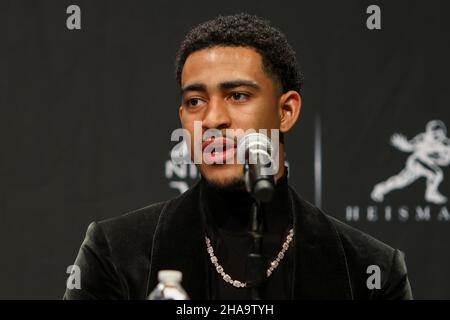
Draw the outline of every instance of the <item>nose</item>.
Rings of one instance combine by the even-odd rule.
[[[222,102],[220,98],[212,98],[209,102],[203,120],[203,130],[212,129],[217,129],[219,130],[229,128],[231,124],[231,119],[226,105]]]

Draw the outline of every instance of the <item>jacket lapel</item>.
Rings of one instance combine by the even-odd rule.
[[[159,270],[170,269],[182,271],[183,276],[182,285],[192,300],[208,299],[209,278],[208,275],[206,246],[204,238],[204,225],[202,216],[198,207],[199,197],[199,182],[194,186],[173,201],[169,201],[160,216],[153,240],[149,280],[147,288],[148,294],[158,284],[157,275]]]
[[[324,213],[307,202],[303,200],[290,188],[290,195],[294,217],[294,229],[295,233],[294,240],[294,262],[293,299],[353,299],[345,253],[339,236],[333,224]]]

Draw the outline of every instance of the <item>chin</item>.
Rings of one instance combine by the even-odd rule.
[[[199,168],[203,178],[210,184],[217,188],[224,189],[240,189],[245,187],[243,176],[243,165],[231,164],[212,165],[208,165],[202,164]]]

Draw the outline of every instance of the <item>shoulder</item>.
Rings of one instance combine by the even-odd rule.
[[[109,244],[109,246],[117,251],[121,249],[128,251],[132,247],[134,251],[140,248],[151,248],[153,237],[161,217],[167,209],[176,203],[180,197],[179,196],[172,199],[151,204],[141,208],[127,212],[122,215],[91,223],[87,231],[94,229],[93,232],[101,232],[104,236]]]
[[[407,273],[405,258],[405,254],[401,251],[392,247],[368,234],[349,225],[331,216],[327,215],[327,217],[334,226],[341,241],[346,256],[347,266],[355,297],[367,297],[370,299],[411,299],[412,295]],[[373,285],[377,283],[375,280],[379,275],[379,288],[368,290],[369,282]]]
[[[110,218],[93,223],[111,238],[116,238],[126,234],[129,236],[139,236],[144,232],[147,234],[152,233],[152,229],[156,228],[160,216],[164,209],[172,200],[164,201],[155,203],[138,209],[130,211],[122,215]]]
[[[301,207],[315,220],[319,219],[326,220],[328,225],[330,225],[332,230],[336,235],[344,250],[347,256],[347,259],[354,258],[364,263],[376,261],[381,262],[391,261],[394,255],[395,249],[385,243],[366,233],[341,221],[329,214],[324,213],[323,211],[314,205],[303,199],[297,194],[296,195],[301,204]]]
[[[360,259],[367,262],[382,261],[387,262],[391,261],[395,252],[395,249],[387,244],[378,239],[329,215],[326,214],[327,219],[332,223],[336,231],[337,232],[346,252],[350,255],[357,254]]]
[[[308,202],[300,198],[301,204],[304,209],[311,216],[315,216],[314,220],[326,220],[331,228],[328,232],[333,233],[343,253],[350,283],[352,288],[354,298],[359,299],[411,299],[412,297],[405,260],[405,256],[403,252],[360,230],[341,221],[330,215],[325,213],[320,209]],[[376,272],[380,278],[379,289],[374,290],[368,289],[368,282]],[[320,234],[316,235],[320,238]]]
[[[88,229],[88,234],[102,234],[111,249],[113,249],[117,252],[123,251],[123,253],[139,250],[147,250],[152,247],[152,243],[154,235],[160,223],[169,212],[173,212],[185,198],[192,196],[196,185],[194,185],[187,191],[171,199],[151,204],[147,206],[134,210],[128,212],[122,215],[91,223]]]
[[[127,274],[137,266],[144,266],[148,264],[153,240],[153,236],[158,223],[159,217],[171,200],[152,204],[136,210],[131,211],[119,216],[99,221],[91,222],[87,229],[86,235],[79,253],[76,264],[88,264],[93,266],[100,260],[102,265],[110,265],[109,269],[115,271],[108,274],[115,274],[114,278],[129,278],[129,276],[121,276]],[[141,277],[146,276],[143,271]]]
[[[83,271],[82,286],[83,290],[66,290],[65,299],[108,299],[112,298],[121,299],[145,299],[147,291],[147,285],[154,236],[161,218],[170,207],[176,204],[183,195],[172,199],[152,204],[126,213],[116,217],[90,223],[74,264],[78,266]]]

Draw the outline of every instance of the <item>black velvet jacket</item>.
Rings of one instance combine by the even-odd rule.
[[[183,286],[192,299],[208,299],[209,278],[208,274],[209,262],[204,239],[205,225],[199,209],[199,197],[200,181],[185,193],[171,200],[151,205],[116,218],[91,223],[74,264],[81,269],[81,289],[67,289],[63,299],[146,299],[149,293],[157,284],[157,272],[162,269],[171,269],[180,270],[183,274]],[[412,299],[412,295],[403,253],[325,214],[317,208],[299,197],[293,189],[289,188],[289,195],[293,213],[295,234],[293,243],[294,273],[291,299]],[[378,265],[381,271],[381,289],[368,290],[366,282],[370,275],[366,271],[369,265]]]

